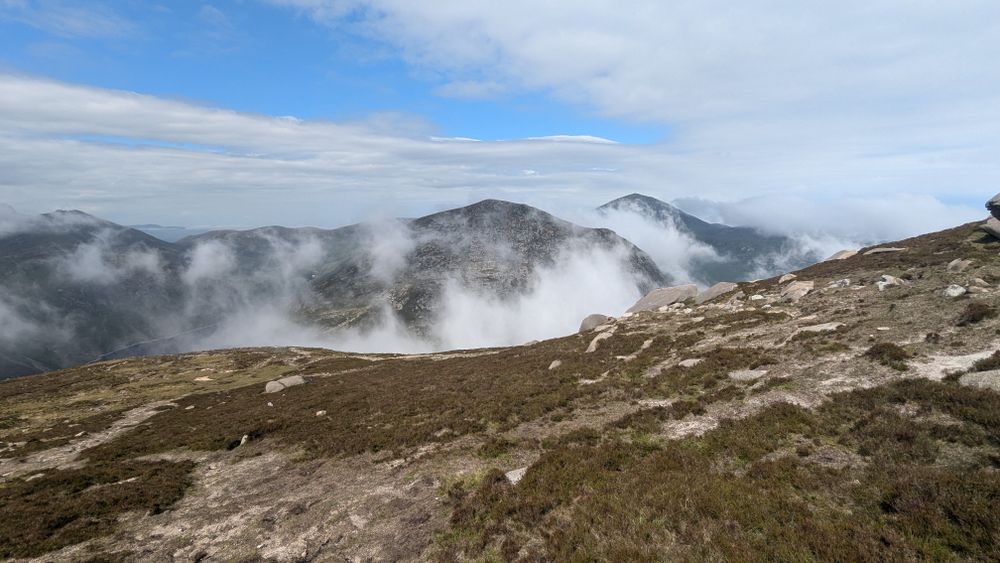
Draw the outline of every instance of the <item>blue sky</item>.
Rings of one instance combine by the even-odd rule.
[[[493,197],[522,201],[569,217],[631,191],[687,203],[718,220],[813,236],[899,237],[978,218],[984,201],[1000,189],[1000,15],[996,0],[957,0],[948,3],[854,0],[818,4],[789,0],[632,0],[626,10],[612,0],[260,0],[148,2],[133,0],[0,0],[0,201],[28,213],[75,207],[119,222],[246,227],[267,224],[335,226],[372,216],[417,215]]]
[[[0,60],[6,69],[107,88],[130,90],[248,112],[308,119],[345,120],[364,119],[376,112],[423,133],[490,140],[552,135],[593,135],[630,143],[649,143],[662,140],[669,128],[662,124],[643,124],[601,117],[583,107],[559,103],[540,93],[507,94],[492,100],[472,100],[436,95],[433,73],[415,72],[377,40],[344,30],[321,26],[302,14],[283,7],[254,2],[198,2],[179,1],[159,4],[152,2],[116,2],[107,4],[120,19],[118,31],[108,30],[99,36],[15,19],[0,20]]]

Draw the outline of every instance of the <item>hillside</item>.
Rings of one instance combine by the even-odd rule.
[[[398,324],[431,347],[439,347],[432,330],[442,314],[446,290],[458,288],[484,300],[509,301],[532,291],[542,273],[560,267],[563,259],[607,253],[632,293],[670,281],[644,252],[609,230],[583,228],[526,205],[490,200],[416,219],[402,219],[328,229],[271,226],[243,231],[212,231],[168,243],[139,231],[75,211],[31,217],[13,215],[11,231],[0,222],[0,314],[9,326],[0,331],[0,379],[77,365],[95,360],[204,349],[216,334],[238,334],[221,343],[273,342],[274,335],[254,333],[256,312],[264,310],[287,325],[300,326],[335,343],[342,329],[369,330],[385,324]]]
[[[887,245],[797,271],[795,280],[751,282],[697,305],[695,299],[614,319],[590,331],[524,346],[409,356],[344,354],[308,348],[256,348],[110,361],[0,383],[0,507],[0,557],[87,560],[540,560],[996,560],[1000,554],[995,532],[1000,528],[1000,292],[1000,242],[969,225]]]

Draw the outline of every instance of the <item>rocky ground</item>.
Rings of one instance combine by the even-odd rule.
[[[842,256],[780,278],[717,288],[714,295],[677,291],[679,302],[664,301],[567,337],[520,347],[413,356],[343,354],[317,349],[248,349],[105,362],[1,383],[0,394],[0,558],[52,560],[730,560],[996,560],[1000,555],[1000,392],[1000,242],[969,225]]]

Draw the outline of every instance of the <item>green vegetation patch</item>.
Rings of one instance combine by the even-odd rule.
[[[176,462],[160,461],[150,462],[129,461],[91,465],[82,468],[52,471],[32,480],[20,479],[4,483],[0,489],[0,558],[32,557],[110,533],[115,527],[118,518],[126,512],[141,511],[154,514],[164,511],[181,498],[191,482],[190,473],[194,466],[192,462]]]
[[[879,388],[841,394],[815,412],[786,404],[774,405],[752,418],[723,422],[717,430],[701,436],[659,446],[613,439],[594,439],[554,444],[514,487],[498,471],[487,475],[477,487],[452,496],[451,528],[436,538],[440,560],[499,557],[510,560],[594,560],[855,561],[941,559],[995,560],[1000,554],[995,534],[1000,527],[1000,482],[995,469],[1000,438],[1000,394],[914,379]],[[636,415],[616,425],[642,429],[669,415],[664,408],[649,415]],[[971,454],[954,456],[962,448]]]

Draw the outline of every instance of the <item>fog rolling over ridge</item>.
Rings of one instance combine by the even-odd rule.
[[[347,350],[409,352],[518,343],[573,332],[582,317],[594,311],[621,312],[647,290],[669,282],[648,255],[610,230],[580,227],[525,205],[490,200],[414,220],[389,220],[334,229],[268,227],[246,231],[216,231],[168,243],[146,234],[78,212],[56,212],[34,217],[5,210],[0,223],[0,316],[0,375],[13,376],[75,365],[96,359],[236,346],[313,345]]]
[[[588,313],[620,314],[650,289],[673,283],[710,283],[766,276],[817,260],[821,253],[790,238],[705,222],[654,198],[634,194],[608,203],[579,220],[599,228],[582,227],[527,205],[491,200],[414,219],[383,219],[334,229],[271,227],[201,233],[171,242],[73,210],[26,217],[6,207],[0,217],[0,376],[13,376],[66,367],[100,359],[228,347],[299,345],[368,352],[414,352],[517,344],[572,333]]]

